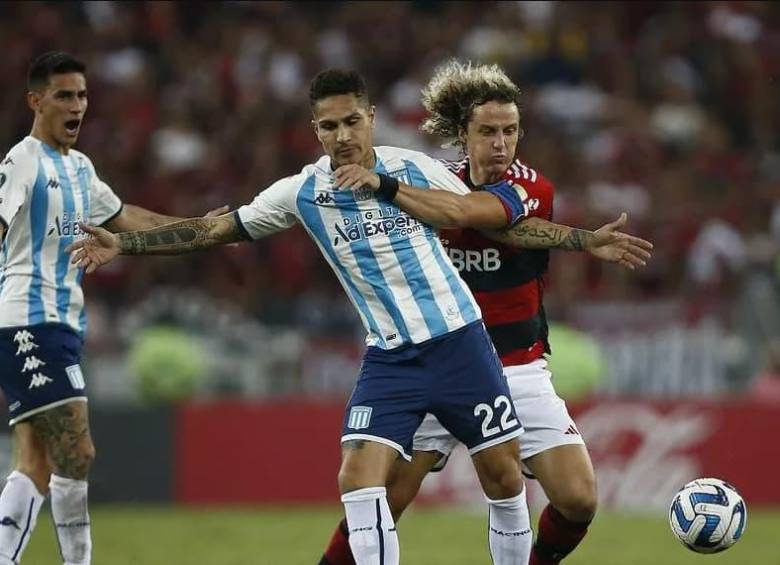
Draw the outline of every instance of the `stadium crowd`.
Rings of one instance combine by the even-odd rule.
[[[418,149],[444,158],[458,155],[416,130],[421,120],[420,90],[436,66],[449,57],[501,64],[524,90],[522,158],[557,184],[555,219],[591,229],[628,211],[631,231],[655,243],[654,259],[644,270],[625,274],[581,255],[553,256],[547,306],[550,317],[583,326],[585,304],[620,304],[622,314],[611,323],[637,327],[656,315],[690,326],[710,317],[739,335],[755,353],[748,377],[780,368],[780,82],[780,9],[771,2],[658,3],[654,2],[415,2],[164,2],[0,3],[0,69],[8,84],[0,94],[0,148],[9,148],[30,129],[23,92],[26,65],[37,53],[54,48],[70,51],[87,61],[90,108],[78,143],[124,201],[173,215],[199,215],[224,203],[236,207],[251,200],[258,190],[322,154],[311,127],[307,96],[308,80],[323,67],[354,67],[366,76],[378,110],[377,143]],[[162,285],[177,289],[197,287],[216,303],[227,304],[270,326],[293,326],[315,335],[356,337],[363,332],[337,282],[299,227],[257,243],[185,258],[120,261],[90,278],[88,296],[94,325],[107,326]],[[92,331],[95,347],[110,347],[113,332]],[[644,317],[631,308],[668,303]]]

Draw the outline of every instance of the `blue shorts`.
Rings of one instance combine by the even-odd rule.
[[[66,325],[52,323],[23,327],[12,327],[0,328],[0,385],[7,401],[9,413],[9,425],[14,425],[37,413],[73,400],[87,400],[84,380],[79,363],[83,342],[79,334]]]
[[[426,413],[433,413],[445,428],[467,447],[471,454],[521,435],[523,428],[517,417],[500,361],[483,324],[479,321],[447,334],[422,343],[387,350],[369,346],[365,354],[359,378],[348,404],[343,425],[342,442],[358,439],[380,442],[396,449],[407,459],[411,459],[413,436]]]

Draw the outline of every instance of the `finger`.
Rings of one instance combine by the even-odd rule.
[[[649,260],[652,256],[650,252],[641,247],[629,244],[625,247],[625,251],[641,258],[645,260]]]
[[[621,257],[621,262],[625,262],[633,266],[642,267],[646,266],[646,262],[643,258],[628,252]]]
[[[632,244],[649,250],[654,248],[653,244],[650,242],[641,238],[627,234],[621,234]]]
[[[72,253],[82,248],[86,245],[86,239],[80,239],[74,241],[65,248],[65,253]]]
[[[98,227],[79,222],[79,227],[85,232],[95,236],[99,234],[99,229]]]
[[[229,211],[229,205],[224,205],[209,211],[205,215],[205,217],[216,217],[224,214]]]
[[[616,230],[620,228],[626,224],[627,220],[627,212],[622,212],[618,219],[608,224],[612,230]]]

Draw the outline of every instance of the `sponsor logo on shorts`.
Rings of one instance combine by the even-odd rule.
[[[578,431],[574,425],[570,425],[564,433],[564,435],[580,435],[579,431]]]
[[[70,366],[65,369],[67,375],[74,389],[85,389],[85,383],[80,365],[76,365]]]
[[[15,356],[28,353],[34,349],[38,348],[38,345],[34,343],[34,335],[27,330],[18,330],[14,336],[14,342],[19,345]]]
[[[35,388],[39,388],[48,384],[49,383],[54,381],[44,374],[39,372],[32,375],[31,381],[28,390]]]
[[[356,430],[367,428],[369,425],[372,412],[372,408],[364,406],[353,406],[350,411],[347,427]]]

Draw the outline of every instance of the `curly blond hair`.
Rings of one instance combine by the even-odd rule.
[[[519,89],[498,65],[464,63],[453,59],[438,67],[429,82],[422,90],[422,103],[428,115],[420,127],[424,131],[444,138],[449,146],[460,146],[459,131],[467,127],[475,107],[490,101],[497,101],[503,103],[515,103],[519,112],[521,107],[521,93]]]

